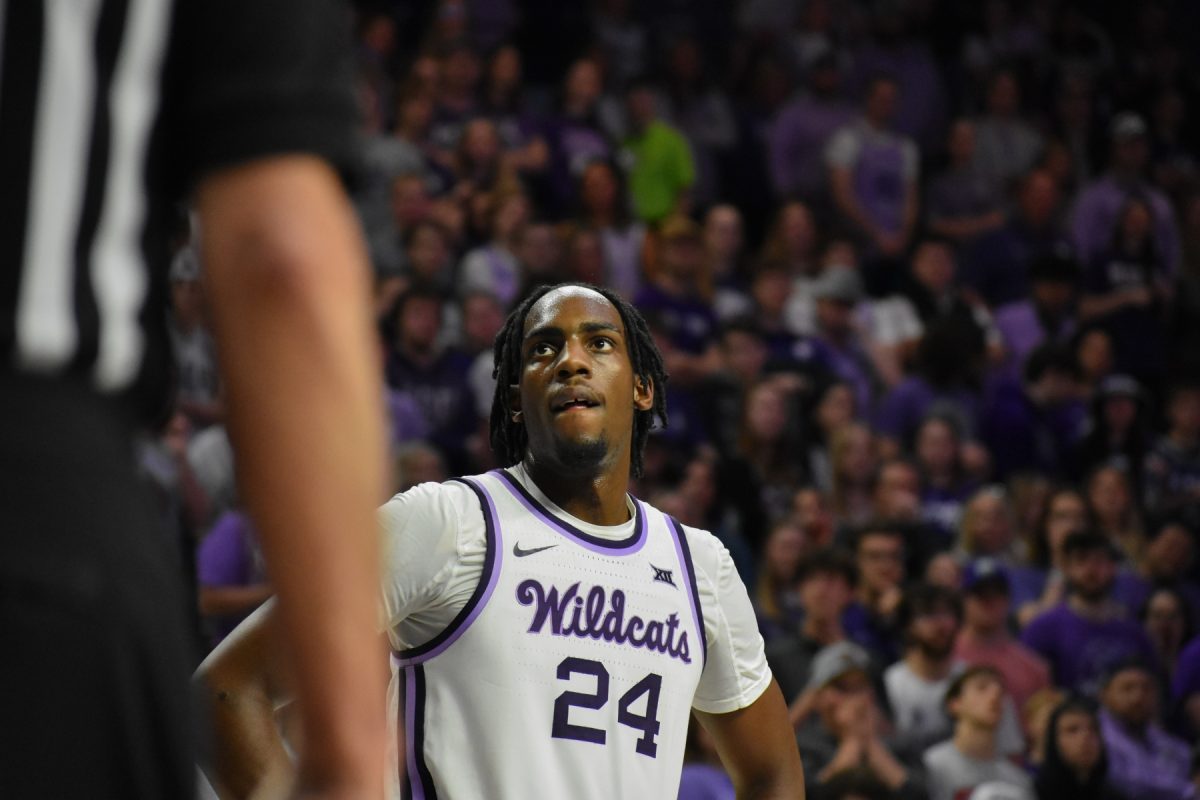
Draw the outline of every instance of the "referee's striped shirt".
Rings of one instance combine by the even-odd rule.
[[[84,382],[101,393],[125,393],[140,406],[164,393],[166,338],[164,329],[166,237],[177,206],[197,179],[218,168],[277,153],[314,152],[345,165],[352,155],[354,113],[344,9],[338,0],[0,0],[0,354],[1,370],[57,376]]]

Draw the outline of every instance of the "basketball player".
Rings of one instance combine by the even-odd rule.
[[[392,499],[381,511],[385,532],[384,615],[393,654],[397,717],[404,730],[403,789],[413,798],[672,798],[677,793],[689,716],[693,711],[713,737],[740,797],[802,798],[802,767],[782,696],[767,667],[752,608],[727,551],[708,533],[686,527],[626,493],[629,478],[640,471],[643,446],[654,419],[666,417],[663,362],[639,313],[609,290],[569,283],[537,290],[511,314],[495,345],[497,387],[492,414],[492,445],[508,468],[440,484],[422,484]],[[268,612],[252,617],[203,667],[215,705],[219,739],[217,773],[224,785],[248,788],[285,759],[270,719],[277,677],[260,653]]]

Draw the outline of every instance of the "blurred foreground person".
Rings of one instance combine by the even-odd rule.
[[[5,188],[0,206],[0,468],[7,484],[0,505],[0,637],[5,643],[0,682],[8,688],[0,731],[0,797],[188,798],[195,783],[187,682],[194,663],[177,562],[134,475],[132,433],[168,405],[167,271],[170,223],[181,203],[194,202],[200,223],[202,259],[243,498],[255,519],[280,602],[278,615],[304,737],[297,790],[312,797],[382,797],[385,730],[381,704],[384,671],[373,629],[376,548],[371,511],[384,489],[382,390],[373,365],[366,262],[359,234],[338,176],[355,152],[348,40],[336,5],[322,0],[255,2],[25,0],[0,4],[0,168]]]

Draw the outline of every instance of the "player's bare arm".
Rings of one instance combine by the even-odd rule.
[[[777,683],[773,681],[766,691],[751,705],[731,713],[711,714],[695,711],[696,716],[713,739],[724,766],[733,781],[739,800],[802,800],[805,796],[803,771],[793,730],[788,718],[788,710]]]
[[[381,796],[386,729],[384,713],[385,664],[376,632],[377,539],[373,512],[384,493],[384,423],[369,315],[368,271],[363,246],[347,200],[334,171],[318,158],[282,155],[223,170],[202,181],[197,193],[206,264],[229,406],[228,429],[239,453],[238,476],[244,498],[256,521],[280,602],[277,617],[294,675],[305,745],[300,760],[301,785],[315,791],[373,781],[370,787],[358,785],[362,797]]]
[[[196,674],[213,728],[214,744],[212,752],[202,765],[221,798],[240,798],[285,792],[292,782],[295,770],[283,745],[274,712],[288,697],[283,663],[276,649],[274,622],[274,604],[273,600],[260,608],[239,626],[203,661]]]

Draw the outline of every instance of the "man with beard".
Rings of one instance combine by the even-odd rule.
[[[767,666],[752,606],[728,553],[710,533],[686,527],[627,493],[630,477],[640,474],[643,449],[652,424],[665,421],[665,374],[661,356],[640,313],[612,291],[578,284],[538,288],[514,310],[495,341],[496,388],[491,417],[491,442],[503,469],[440,484],[426,483],[392,499],[381,510],[384,535],[383,625],[393,650],[394,690],[404,728],[404,796],[474,798],[574,797],[674,797],[677,793],[689,720],[693,712],[709,732],[741,798],[803,798],[803,773],[785,704]],[[279,679],[262,655],[262,616],[249,620],[205,666],[219,736],[217,768],[221,782],[252,789],[262,775],[288,767],[271,717]]]
[[[1055,685],[1094,695],[1101,675],[1113,663],[1127,657],[1142,657],[1150,664],[1156,661],[1153,646],[1139,624],[1128,617],[1123,606],[1111,596],[1115,580],[1118,555],[1112,543],[1102,534],[1092,531],[1072,533],[1063,543],[1064,571],[1068,586],[1067,601],[1035,617],[1022,633],[1022,641],[1050,662]]]
[[[966,665],[954,656],[954,646],[962,618],[962,604],[956,593],[942,586],[918,584],[908,590],[898,609],[898,628],[903,634],[905,645],[904,657],[884,671],[884,682],[896,729],[897,741],[903,743],[903,754],[918,756],[930,746],[951,736],[954,726],[944,707],[944,697],[953,680],[966,669]],[[996,736],[999,752],[1007,754],[1020,752],[1023,748],[1015,711],[1010,699],[1005,696],[1002,721]]]

